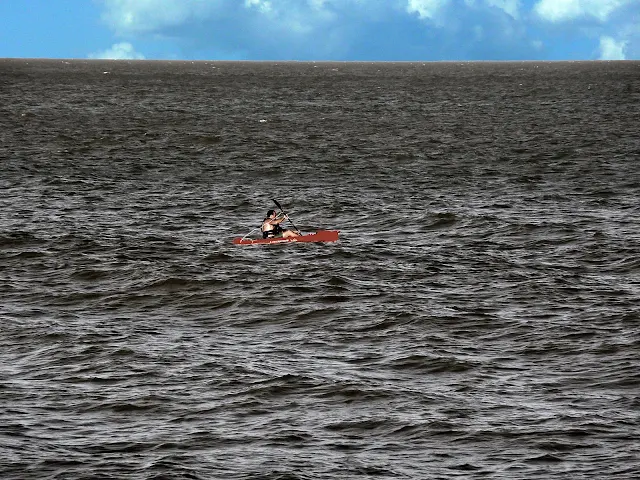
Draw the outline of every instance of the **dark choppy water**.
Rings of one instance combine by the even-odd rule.
[[[640,468],[640,245],[638,196],[640,192],[640,62],[463,64],[195,63],[3,60],[0,64],[0,467],[2,479],[150,478],[223,479],[454,478],[633,478]],[[281,200],[300,229],[341,229],[340,243],[234,247],[230,240],[257,226],[273,198]]]

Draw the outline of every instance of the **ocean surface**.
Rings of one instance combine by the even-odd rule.
[[[4,480],[59,479],[633,479],[640,471],[640,62],[510,63],[286,63],[17,60],[0,60],[0,477]],[[300,230],[340,229],[337,243],[236,246],[231,241],[258,227],[276,198]]]

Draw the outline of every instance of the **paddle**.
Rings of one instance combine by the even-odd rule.
[[[282,207],[277,200],[273,199],[272,198],[273,201],[276,205],[281,211],[289,221],[295,229],[297,233],[301,235],[301,233],[297,228],[293,222],[291,220],[288,215],[283,209]]]

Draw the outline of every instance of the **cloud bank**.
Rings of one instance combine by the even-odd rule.
[[[137,53],[131,44],[127,42],[122,42],[113,45],[107,50],[90,54],[88,58],[95,59],[108,59],[123,60],[127,59],[134,60],[138,60],[145,59],[144,55]]]
[[[609,15],[624,5],[633,3],[633,0],[540,0],[534,7],[535,12],[543,19],[553,22],[557,22],[570,21],[576,19],[592,17],[602,22],[606,21]]]
[[[601,53],[599,58],[602,60],[624,60],[626,59],[624,51],[626,46],[626,42],[622,41],[618,42],[614,39],[610,37],[604,37],[600,38],[600,51]]]
[[[101,0],[103,20],[116,35],[129,42],[160,40],[179,49],[183,58],[264,60],[480,60],[557,59],[593,59],[622,54],[628,58],[640,58],[640,1],[636,0]],[[175,52],[160,53],[155,56],[176,57]]]

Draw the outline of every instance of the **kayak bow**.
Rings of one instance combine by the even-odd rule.
[[[312,242],[333,242],[338,241],[339,231],[329,230],[318,230],[316,233],[284,238],[283,237],[261,238],[257,239],[239,238],[233,239],[233,244],[240,245],[271,244],[297,242],[309,243]]]

